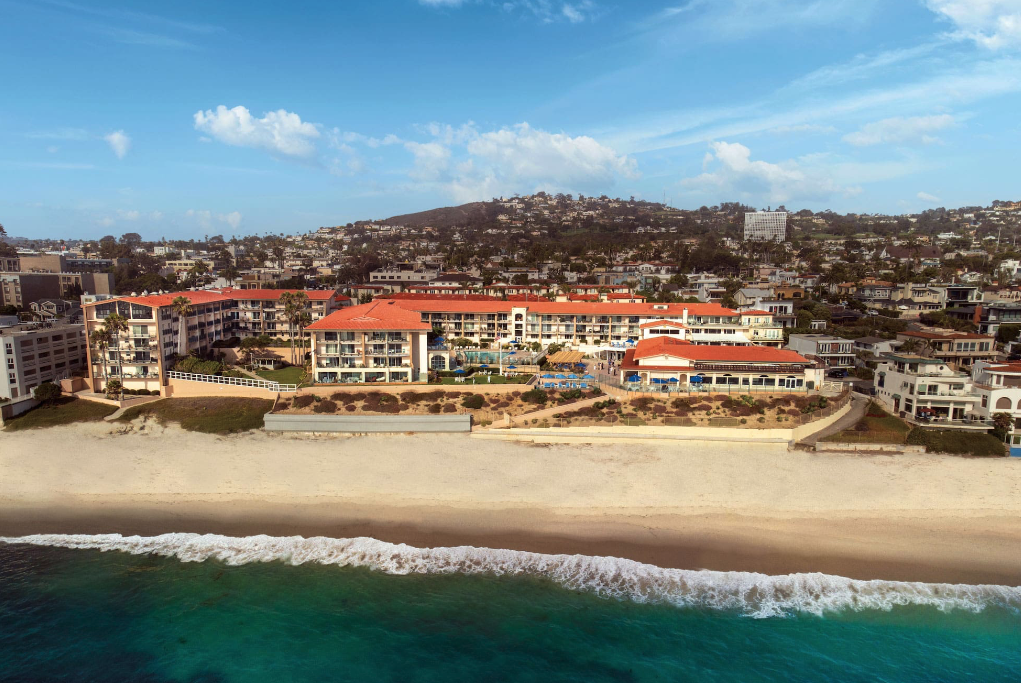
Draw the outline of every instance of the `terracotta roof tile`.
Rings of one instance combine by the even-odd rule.
[[[333,313],[307,327],[308,330],[432,330],[431,324],[422,322],[419,314],[401,307],[396,301],[382,299],[365,304],[348,307]]]

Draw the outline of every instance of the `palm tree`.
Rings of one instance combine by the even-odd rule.
[[[172,311],[180,317],[180,323],[178,327],[178,337],[175,343],[179,355],[185,355],[181,350],[180,340],[183,335],[186,339],[186,333],[185,329],[187,316],[191,314],[193,310],[190,299],[184,296],[177,296],[171,301]]]
[[[237,278],[239,274],[237,268],[232,265],[228,265],[220,273],[223,278],[227,280],[231,286]]]
[[[295,360],[294,343],[294,330],[306,308],[308,297],[306,293],[302,291],[295,292],[285,292],[281,295],[280,300],[284,307],[283,314],[288,323],[290,340],[291,354],[291,361],[292,365],[296,364]]]
[[[120,335],[129,331],[129,326],[126,318],[117,313],[113,313],[106,317],[104,324],[104,329],[109,333],[114,347],[117,353],[118,375],[121,385],[120,396],[120,400],[123,400],[123,353],[120,343]]]
[[[310,312],[306,310],[302,310],[298,316],[296,322],[301,339],[300,348],[302,351],[302,358],[303,362],[302,365],[304,365],[304,355],[303,351],[305,342],[307,341],[303,333],[305,328],[312,323],[312,317]]]
[[[192,281],[193,285],[197,285],[200,277],[206,275],[209,271],[209,266],[201,259],[194,262],[193,266],[189,270],[189,275]]]
[[[101,327],[92,332],[90,336],[90,341],[98,351],[102,362],[103,370],[103,375],[104,381],[108,381],[109,377],[107,363],[107,353],[112,337],[108,329]]]

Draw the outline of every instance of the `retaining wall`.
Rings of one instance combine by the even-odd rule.
[[[264,417],[265,431],[312,432],[355,433],[449,432],[467,433],[471,431],[471,416],[466,414],[462,415],[419,415],[365,416],[327,415],[287,415],[270,413]]]
[[[826,442],[819,442],[815,443],[815,450],[821,452],[870,452],[923,454],[927,452],[925,446],[919,445],[872,443]]]
[[[445,385],[433,384],[383,384],[367,383],[365,384],[319,384],[298,389],[298,394],[318,395],[322,397],[328,397],[334,393],[363,393],[376,392],[390,394],[398,394],[406,392],[426,393],[438,390],[453,392],[488,394],[503,394],[516,392],[527,392],[535,387],[524,384],[491,384],[485,383],[473,384],[469,383]]]
[[[163,396],[179,398],[192,397],[227,396],[268,399],[274,398],[277,393],[267,389],[237,385],[169,379],[162,389]]]

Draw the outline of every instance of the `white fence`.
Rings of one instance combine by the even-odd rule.
[[[297,385],[291,384],[283,384],[263,379],[228,377],[168,371],[165,376],[169,379],[200,382],[257,388],[265,389],[272,392],[289,393],[297,392]]]

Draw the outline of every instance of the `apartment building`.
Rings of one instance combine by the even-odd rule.
[[[231,335],[244,338],[265,335],[275,338],[291,339],[292,334],[296,339],[301,334],[297,328],[292,330],[284,315],[284,305],[280,300],[284,292],[295,293],[303,290],[263,289],[248,289],[244,290],[226,289],[222,291],[236,303],[231,313],[232,324],[229,330]],[[350,298],[332,291],[304,290],[307,300],[305,307],[313,322],[317,322],[341,307],[351,304]]]
[[[740,312],[714,304],[683,304],[525,301],[466,301],[450,298],[430,300],[398,300],[400,307],[420,313],[421,320],[440,330],[446,338],[463,337],[478,343],[495,341],[550,344],[560,343],[585,352],[605,350],[611,343],[634,342],[641,338],[641,324],[664,319],[677,322],[685,327],[685,340],[697,344],[728,345],[746,345],[757,344],[779,346],[783,344],[782,328],[773,322],[772,315],[765,311]]]
[[[789,337],[787,347],[805,356],[816,356],[825,362],[828,367],[839,369],[851,369],[855,366],[854,344],[852,340],[845,339],[824,334],[793,334]]]
[[[11,305],[26,308],[33,302],[43,299],[56,299],[74,297],[81,293],[96,294],[111,294],[114,290],[114,282],[113,275],[109,273],[64,273],[60,272],[48,273],[9,272],[0,274],[0,305]]]
[[[786,231],[788,214],[784,212],[761,212],[745,212],[744,239],[748,241],[769,241],[782,242],[786,241]]]
[[[955,366],[967,367],[978,361],[995,359],[997,355],[994,338],[986,335],[953,331],[905,331],[897,333],[897,340],[903,342],[914,341],[919,347],[919,353],[924,356],[934,358]]]
[[[204,354],[210,351],[214,342],[225,338],[232,323],[233,299],[228,295],[214,291],[189,291],[184,292],[106,299],[84,304],[83,313],[88,353],[89,384],[94,391],[103,391],[109,378],[120,378],[124,387],[130,389],[159,389],[176,355],[194,351]],[[105,319],[115,312],[126,319],[129,329],[105,349],[98,348],[93,339],[94,333],[103,327]],[[180,295],[190,300],[191,312],[182,318],[171,303]]]
[[[0,398],[14,399],[30,395],[40,383],[52,382],[71,377],[73,373],[83,371],[86,366],[86,341],[83,325],[63,325],[51,327],[36,325],[27,325],[0,330],[0,364],[3,368],[3,375],[0,379]]]
[[[317,383],[423,382],[428,380],[427,357],[428,335],[432,328],[418,313],[401,307],[397,300],[377,300],[369,303],[336,311],[308,327],[307,331],[311,337],[313,380]]]
[[[943,361],[918,355],[894,353],[887,356],[877,367],[875,383],[878,400],[914,424],[926,425],[935,424],[950,428],[973,429],[986,432],[991,426],[975,420],[977,416],[972,413],[981,398],[974,392],[972,378],[967,374],[956,371]]]

